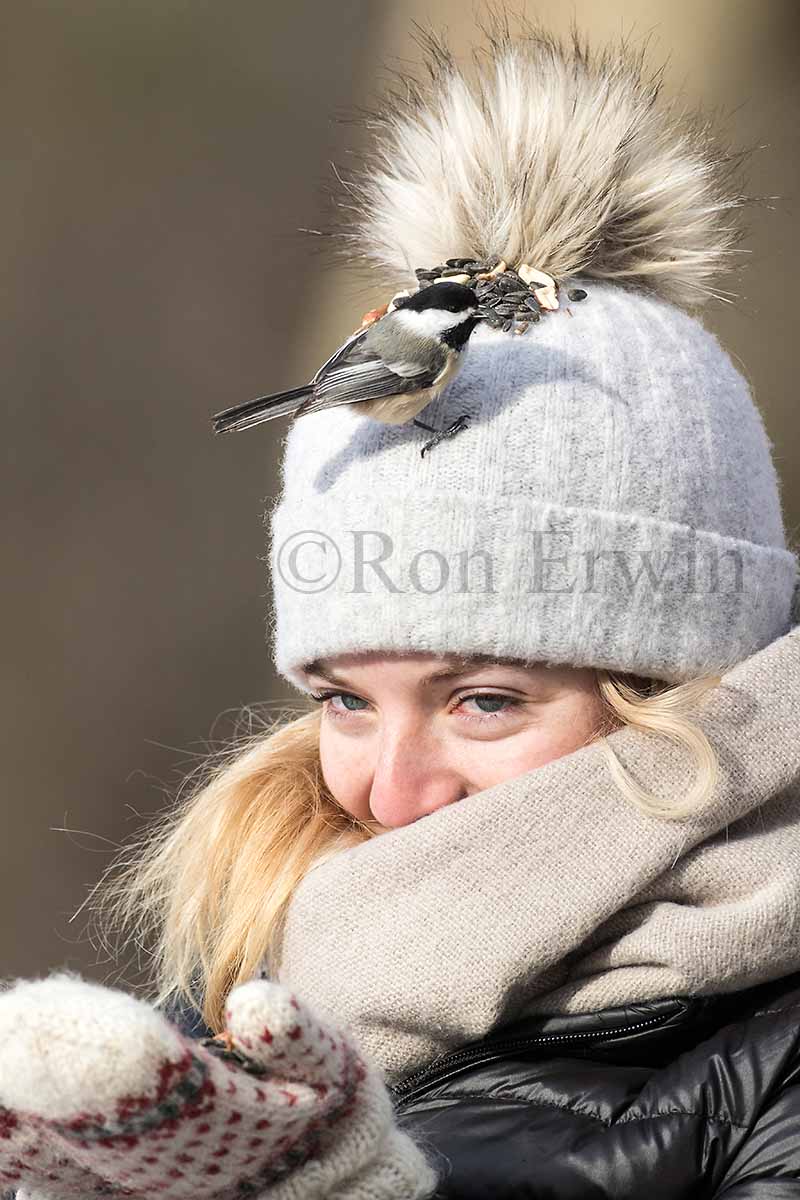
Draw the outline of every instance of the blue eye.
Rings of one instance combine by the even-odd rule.
[[[318,702],[331,701],[335,698],[339,698],[344,702],[344,710],[350,712],[357,711],[361,711],[361,706],[367,706],[367,702],[352,694],[344,692],[328,691],[327,692],[311,693],[311,698]],[[332,704],[330,706],[334,712],[341,712],[342,709]],[[346,701],[352,701],[356,703],[351,706]]]
[[[481,709],[485,712],[495,712],[500,710],[507,702],[509,698],[502,696],[491,694],[480,694],[465,698],[470,699],[479,704],[479,706],[484,705],[489,705]]]
[[[474,693],[460,698],[459,708],[468,702],[473,702],[479,705],[479,713],[464,711],[464,718],[479,721],[500,718],[508,714],[514,709],[519,708],[521,704],[521,700],[513,696],[497,693]]]

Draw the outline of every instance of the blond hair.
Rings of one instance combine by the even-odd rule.
[[[89,897],[97,934],[134,947],[147,958],[145,968],[155,1004],[189,1004],[199,1009],[213,1033],[222,1031],[225,998],[236,984],[253,977],[264,963],[270,976],[275,973],[283,921],[292,893],[313,865],[345,848],[376,837],[376,829],[343,811],[326,788],[319,759],[320,708],[298,715],[290,709],[272,717],[244,709],[249,728],[204,762],[199,772],[185,780],[184,794],[113,861]],[[589,739],[603,744],[612,774],[624,797],[644,812],[670,821],[682,818],[703,804],[714,789],[719,765],[712,745],[688,714],[701,696],[720,682],[720,676],[710,676],[675,685],[597,669],[596,686],[605,706],[605,717]],[[665,737],[689,750],[698,764],[695,785],[684,799],[667,803],[645,792],[628,774],[604,738],[608,732],[625,725]]]

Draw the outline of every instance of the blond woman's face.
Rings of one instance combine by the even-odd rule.
[[[608,713],[596,688],[593,669],[489,662],[429,654],[374,653],[334,656],[309,666],[306,679],[322,703],[320,746],[322,772],[329,791],[344,810],[384,832],[407,825],[447,805],[522,774],[578,749],[606,728]]]

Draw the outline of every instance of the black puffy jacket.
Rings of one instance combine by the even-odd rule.
[[[800,973],[744,991],[718,997],[662,999],[581,1015],[530,1018],[506,1027],[410,1075],[392,1089],[400,1125],[419,1142],[435,1149],[443,1175],[437,1198],[452,1200],[679,1200],[720,1197],[726,1200],[786,1200],[800,1197],[800,977]]]

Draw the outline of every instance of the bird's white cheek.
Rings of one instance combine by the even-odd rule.
[[[457,325],[463,320],[464,314],[457,314],[441,310],[431,309],[419,311],[399,309],[397,313],[397,319],[409,332],[418,336],[435,337],[445,331]]]

